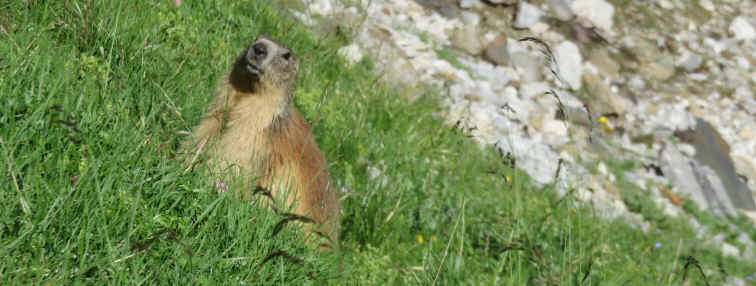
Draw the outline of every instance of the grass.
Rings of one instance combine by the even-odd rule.
[[[458,69],[464,70],[470,72],[470,67],[467,66],[461,63],[457,58],[451,51],[444,49],[435,49],[437,57],[441,59],[448,62],[450,64],[455,68]]]
[[[535,188],[516,165],[503,162],[496,151],[482,147],[432,115],[444,108],[432,92],[421,96],[379,84],[368,60],[348,68],[335,54],[344,41],[337,39],[316,39],[262,1],[186,1],[178,9],[169,1],[5,1],[1,2],[0,81],[0,186],[0,233],[0,285],[54,284],[266,284],[427,284],[450,285],[467,284],[636,285],[721,283],[725,276],[751,276],[755,263],[734,260],[692,238],[694,232],[678,221],[662,224],[652,221],[652,230],[645,233],[624,222],[599,219],[591,208],[579,207],[572,197],[559,198],[549,187]],[[273,230],[282,218],[268,209],[241,200],[234,192],[221,192],[199,171],[188,172],[175,158],[182,131],[197,123],[218,80],[224,75],[232,59],[260,32],[288,43],[302,64],[296,103],[314,127],[316,138],[331,164],[332,177],[342,196],[342,250],[331,255],[303,246],[302,231],[290,225],[274,236]],[[705,278],[696,271],[697,264],[707,272]],[[407,97],[420,98],[408,104]]]

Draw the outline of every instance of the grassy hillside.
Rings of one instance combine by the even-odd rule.
[[[482,148],[434,115],[442,108],[431,91],[410,104],[408,98],[418,90],[394,89],[380,84],[368,60],[347,68],[335,52],[348,35],[317,39],[261,1],[186,1],[178,8],[169,1],[0,1],[0,229],[0,285],[116,284],[151,284],[190,285],[283,283],[292,284],[431,284],[448,285],[469,284],[640,285],[721,283],[726,276],[751,276],[756,264],[722,257],[717,251],[703,246],[682,219],[658,217],[641,192],[635,195],[638,207],[653,224],[647,234],[624,222],[599,220],[590,209],[578,207],[570,196],[560,199],[548,188],[534,189],[526,176],[492,150]],[[328,255],[303,246],[301,230],[288,224],[274,235],[282,216],[240,200],[234,192],[219,192],[216,182],[203,177],[201,170],[189,171],[175,159],[182,133],[198,122],[214,88],[233,60],[261,32],[290,46],[302,64],[296,102],[312,125],[318,142],[331,165],[333,179],[342,196],[342,251]],[[623,192],[637,192],[627,185]]]

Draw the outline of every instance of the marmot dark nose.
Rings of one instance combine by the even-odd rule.
[[[256,56],[260,56],[264,58],[267,53],[267,47],[262,43],[257,43],[252,46],[252,48],[255,55]]]
[[[263,72],[262,64],[265,59],[267,55],[267,47],[262,43],[255,43],[251,48],[251,52],[247,52],[247,58],[248,64],[247,69],[252,73],[258,75]]]

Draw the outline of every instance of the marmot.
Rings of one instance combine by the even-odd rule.
[[[213,100],[200,123],[194,130],[189,139],[183,143],[181,149],[191,155],[203,152],[211,169],[218,174],[231,171],[234,176],[254,175],[256,187],[268,190],[276,202],[288,190],[287,206],[296,201],[295,214],[312,219],[314,226],[306,225],[308,236],[314,232],[329,237],[333,248],[337,246],[340,227],[340,202],[333,188],[325,158],[317,146],[308,124],[293,103],[299,64],[289,49],[271,38],[261,35],[255,39],[253,44],[237,58],[227,78],[219,84]],[[245,184],[244,197],[251,197],[249,184]],[[244,177],[247,182],[252,177]]]

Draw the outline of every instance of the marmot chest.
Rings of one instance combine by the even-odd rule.
[[[214,147],[214,155],[218,161],[233,165],[244,171],[264,170],[268,168],[268,162],[273,154],[272,138],[277,137],[275,133],[280,128],[285,128],[288,121],[282,116],[288,116],[290,105],[285,105],[265,97],[260,96],[256,97],[248,97],[241,100],[228,110],[225,125],[219,139]],[[282,126],[272,126],[276,124]]]

